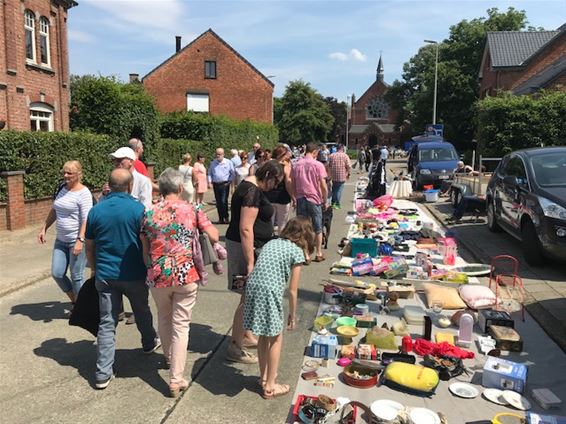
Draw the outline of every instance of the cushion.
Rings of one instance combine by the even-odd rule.
[[[491,289],[485,286],[478,284],[467,284],[459,287],[459,292],[461,297],[468,306],[473,309],[479,309],[486,308],[494,306],[497,302],[495,294]]]
[[[451,309],[461,309],[466,308],[466,304],[462,300],[456,288],[452,287],[446,287],[430,283],[424,283],[423,285],[427,300],[428,307],[431,308],[434,303],[438,302],[442,303],[444,309],[450,310]]]
[[[391,387],[403,390],[410,393],[427,394],[433,393],[439,383],[439,374],[434,370],[423,366],[401,362],[391,362],[385,369],[383,377],[385,383]]]

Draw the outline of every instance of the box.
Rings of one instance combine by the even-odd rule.
[[[336,335],[318,335],[313,338],[310,349],[310,354],[309,356],[317,358],[335,359],[337,355],[337,349],[338,343]]]
[[[360,344],[357,349],[357,357],[358,359],[369,360],[377,360],[377,352],[376,347],[370,344]]]
[[[502,311],[498,311],[490,309],[483,309],[479,310],[478,319],[478,325],[480,329],[484,334],[488,332],[489,325],[495,325],[507,327],[514,328],[514,322],[508,312]]]
[[[376,320],[373,316],[369,315],[361,315],[355,317],[357,321],[356,323],[356,327],[363,328],[373,328],[376,324]]]
[[[530,412],[526,412],[526,416],[528,424],[566,424],[566,416],[542,415],[536,413]]]
[[[512,390],[521,393],[524,391],[527,377],[527,366],[497,357],[488,356],[488,357],[483,369],[482,382],[482,386],[489,388],[495,388],[505,390]]]
[[[372,238],[371,239],[353,238],[350,242],[352,249],[351,256],[355,258],[359,253],[363,254],[367,254],[371,257],[377,256],[378,244],[376,240]]]
[[[540,388],[538,389],[532,389],[531,393],[533,398],[536,400],[539,405],[545,409],[558,408],[563,403],[552,391],[547,388]]]
[[[503,326],[493,325],[489,325],[488,330],[489,334],[496,340],[496,347],[502,350],[517,352],[522,352],[523,342],[519,334],[512,328]]]

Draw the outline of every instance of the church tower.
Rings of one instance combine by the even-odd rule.
[[[382,82],[384,82],[384,71],[381,53],[380,54],[380,55],[377,67],[376,74],[376,80]]]

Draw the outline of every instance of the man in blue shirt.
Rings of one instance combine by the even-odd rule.
[[[208,178],[209,188],[213,188],[214,190],[216,205],[219,217],[218,224],[229,224],[228,205],[228,197],[231,184],[235,177],[235,170],[234,165],[231,160],[226,159],[224,156],[224,149],[220,148],[217,148],[215,154],[216,158],[210,164],[208,172]]]
[[[100,320],[97,338],[96,389],[105,389],[114,375],[113,369],[115,350],[115,333],[122,302],[122,295],[126,296],[129,300],[136,318],[137,327],[142,337],[142,345],[144,353],[152,353],[161,345],[153,327],[152,316],[148,302],[148,288],[145,282],[147,272],[143,259],[141,242],[139,236],[144,215],[144,206],[133,198],[128,192],[134,179],[128,170],[119,168],[112,171],[109,180],[110,192],[104,200],[91,209],[88,216],[85,236],[87,257],[92,269],[95,273],[95,285],[99,295]]]

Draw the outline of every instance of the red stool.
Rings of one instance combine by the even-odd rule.
[[[499,286],[507,287],[506,288],[512,299],[514,298],[510,293],[510,289],[518,293],[518,300],[521,306],[521,312],[522,320],[525,321],[524,290],[522,279],[518,274],[519,268],[519,264],[517,259],[508,255],[500,255],[492,258],[491,264],[489,286],[490,290],[493,282],[495,285],[496,305],[496,309],[499,309],[500,302],[499,293]]]

